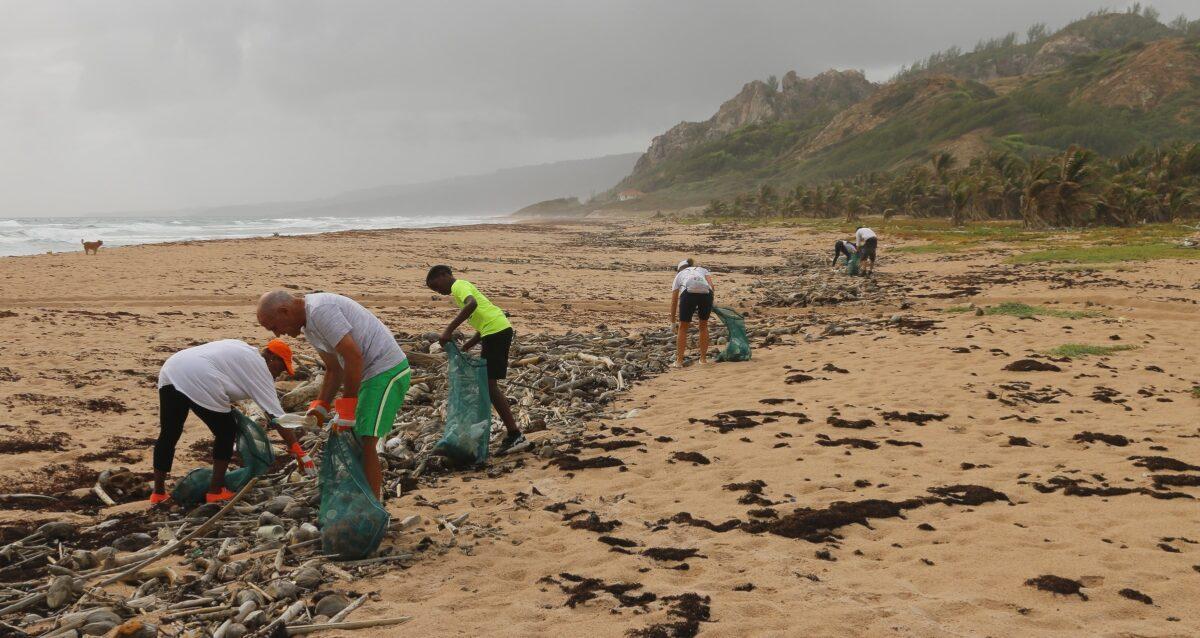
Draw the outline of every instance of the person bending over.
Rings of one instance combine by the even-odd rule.
[[[695,266],[693,259],[689,258],[680,262],[677,266],[677,272],[672,285],[672,296],[671,315],[673,323],[677,322],[677,345],[676,360],[672,367],[682,367],[687,344],[687,337],[690,324],[695,315],[699,314],[699,361],[702,365],[707,363],[709,339],[708,322],[713,307],[714,297],[714,288],[710,272],[702,267]]]
[[[845,255],[848,263],[853,255],[857,253],[857,246],[852,242],[839,239],[835,241],[832,265],[836,268],[838,260],[841,255]]]
[[[310,404],[308,414],[313,415],[323,424],[329,419],[331,407],[338,417],[330,425],[337,431],[351,430],[360,438],[366,479],[376,498],[382,501],[382,472],[377,446],[379,439],[389,434],[408,391],[411,373],[407,359],[390,330],[372,313],[350,298],[332,293],[316,293],[296,297],[283,289],[264,294],[260,299],[257,314],[259,324],[276,335],[304,336],[318,353],[327,369],[317,399]],[[334,400],[340,389],[342,397]]]
[[[499,380],[506,378],[509,361],[509,352],[514,335],[510,322],[503,311],[489,300],[469,281],[455,278],[450,267],[445,265],[436,265],[428,271],[426,281],[428,287],[441,295],[450,295],[461,310],[442,332],[439,339],[443,346],[454,339],[454,333],[462,323],[467,322],[476,330],[476,334],[463,344],[462,351],[468,351],[478,344],[482,344],[481,357],[486,361],[490,401],[507,430],[499,450],[500,454],[518,451],[528,447],[528,443],[516,424],[507,398],[498,385]]]
[[[867,227],[857,227],[855,235],[855,241],[859,249],[860,262],[865,265],[866,261],[870,260],[870,267],[865,269],[865,274],[871,274],[875,265],[877,249],[877,237],[874,231]]]
[[[234,496],[225,486],[225,474],[234,449],[237,427],[232,405],[235,401],[252,400],[273,420],[284,414],[275,390],[274,379],[283,371],[294,374],[291,348],[281,340],[273,340],[260,352],[241,340],[217,341],[183,350],[172,355],[162,366],[158,379],[160,410],[160,433],[154,448],[154,485],[149,503],[157,504],[167,500],[165,481],[172,468],[175,449],[189,412],[199,417],[212,432],[215,438],[213,449],[213,474],[206,497],[207,502],[224,501]],[[315,475],[315,466],[290,430],[277,428],[302,471],[309,476]]]

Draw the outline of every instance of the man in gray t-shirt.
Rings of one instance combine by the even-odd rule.
[[[345,369],[345,361],[337,351],[337,345],[345,335],[350,334],[360,349],[363,361],[362,379],[369,379],[405,361],[406,357],[389,329],[372,313],[350,298],[332,293],[316,293],[303,296],[306,321],[301,330],[312,346],[320,352],[337,356],[339,363]]]
[[[309,413],[324,421],[329,419],[331,407],[338,417],[331,422],[334,430],[353,430],[362,440],[364,473],[377,498],[381,498],[382,476],[376,443],[390,432],[408,389],[411,374],[406,357],[389,329],[372,313],[350,298],[330,293],[314,293],[302,297],[280,290],[264,294],[259,302],[257,317],[260,324],[277,335],[304,336],[317,351],[325,365],[326,370],[318,396],[309,406]],[[340,389],[342,396],[334,400]]]

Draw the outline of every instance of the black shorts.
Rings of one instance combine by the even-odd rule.
[[[504,330],[481,338],[481,356],[487,362],[488,379],[506,379],[509,362],[509,352],[514,336],[514,331],[511,327]]]
[[[681,293],[679,300],[679,322],[691,322],[694,315],[698,312],[700,321],[708,321],[713,307],[714,299],[714,292],[702,293],[693,293],[685,291]]]
[[[872,237],[865,240],[859,252],[860,262],[869,259],[873,264],[876,258],[877,242],[877,237]]]

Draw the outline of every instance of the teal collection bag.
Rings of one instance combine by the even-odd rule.
[[[367,482],[362,464],[362,451],[360,439],[352,431],[330,432],[323,453],[319,471],[320,502],[319,523],[323,552],[344,560],[364,559],[374,553],[384,537],[390,516],[375,496]]]
[[[237,410],[232,410],[237,424],[236,448],[242,459],[243,467],[227,471],[225,477],[225,485],[232,491],[240,490],[252,477],[264,475],[274,463],[274,453],[265,430],[261,428],[252,420]],[[212,467],[194,469],[178,481],[171,493],[171,498],[177,503],[187,506],[203,503],[212,478]]]
[[[853,276],[859,275],[861,271],[860,260],[857,254],[850,256],[847,262],[846,274]]]
[[[483,463],[487,459],[491,427],[491,406],[488,384],[486,362],[479,357],[462,352],[455,343],[447,343],[445,348],[448,358],[449,384],[444,435],[435,446],[434,453],[446,457],[456,464],[465,466]]]
[[[727,347],[717,356],[717,361],[748,361],[751,357],[751,352],[745,328],[744,318],[732,309],[724,307],[714,307],[713,312],[720,318],[728,333]]]

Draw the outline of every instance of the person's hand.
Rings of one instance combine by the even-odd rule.
[[[337,416],[330,423],[331,428],[335,431],[353,430],[356,424],[355,415],[357,404],[357,398],[339,398],[334,403],[334,410]]]
[[[329,416],[330,406],[328,402],[320,400],[313,400],[309,405],[305,416],[310,416],[315,417],[318,423],[318,427],[323,427]]]
[[[672,329],[673,333],[678,333],[679,328],[679,324],[678,320],[672,320]]]
[[[443,346],[448,343],[454,340],[454,335],[452,330],[448,327],[443,331],[439,337],[439,343]]]

